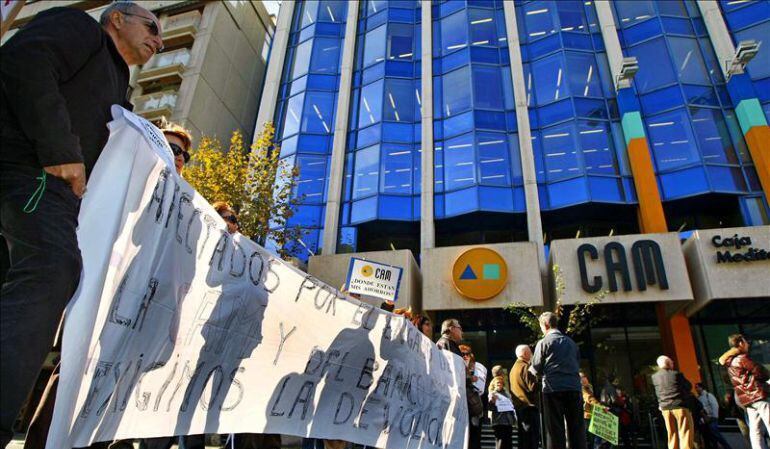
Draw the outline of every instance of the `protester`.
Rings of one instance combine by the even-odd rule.
[[[226,223],[228,233],[234,234],[240,231],[237,214],[234,211],[229,204],[223,201],[217,201],[212,205],[215,210]]]
[[[171,149],[174,156],[174,162],[177,173],[181,176],[185,165],[190,161],[190,152],[192,145],[192,137],[189,131],[177,124],[163,120],[160,127]]]
[[[424,315],[417,313],[412,315],[411,321],[413,325],[425,335],[432,340],[433,334],[433,326],[430,318]]]
[[[468,407],[469,425],[469,449],[480,449],[481,445],[481,424],[480,419],[483,413],[483,404],[473,385],[472,375],[470,370],[466,363],[466,394]],[[436,344],[439,349],[449,351],[457,355],[463,357],[459,345],[463,335],[461,326],[457,319],[448,319],[442,322],[441,331],[441,336]]]
[[[721,433],[718,426],[719,412],[719,406],[716,397],[705,389],[703,383],[697,383],[695,389],[697,394],[697,398],[702,405],[704,410],[707,427],[707,432],[704,433],[704,437],[707,441],[706,442],[707,447],[714,448],[719,444],[726,449],[732,449]]]
[[[496,443],[496,449],[512,449],[512,427],[515,421],[514,408],[511,398],[511,394],[505,384],[505,370],[501,365],[497,365],[492,368],[491,374],[493,378],[490,382],[488,397],[491,414],[491,423],[495,437]]]
[[[540,440],[540,418],[537,406],[537,379],[529,370],[532,353],[529,345],[520,345],[515,348],[516,360],[509,375],[512,400],[514,404],[517,418],[518,442],[519,449],[538,449]]]
[[[605,409],[605,410],[614,415],[619,417],[619,412],[618,399],[619,395],[615,384],[616,382],[615,374],[608,374],[606,378],[604,386],[602,388],[599,398],[600,403]],[[607,441],[598,437],[595,439],[595,447],[604,448],[611,447],[611,444]]]
[[[568,443],[570,449],[585,449],[586,445],[585,425],[582,413],[583,407],[581,393],[582,389],[579,376],[579,350],[575,342],[558,329],[558,316],[551,312],[545,312],[539,316],[540,327],[544,336],[536,345],[530,369],[532,373],[542,378],[543,406],[547,449],[565,449]],[[566,423],[566,440],[565,437],[565,421]]]
[[[694,423],[692,414],[688,408],[688,401],[692,398],[691,385],[680,372],[674,370],[674,361],[667,356],[661,355],[657,360],[658,370],[652,377],[653,382],[660,409],[662,413],[667,432],[668,449],[692,449],[694,441]]]
[[[485,391],[487,374],[487,369],[484,365],[477,361],[470,345],[463,344],[459,346],[463,359],[465,360],[470,372],[472,373],[472,378],[474,389],[479,395],[483,395]]]
[[[70,8],[52,8],[40,13],[0,47],[0,83],[2,90],[0,105],[0,186],[1,230],[8,246],[10,264],[0,296],[0,447],[4,447],[13,436],[12,426],[21,406],[28,396],[51,345],[64,308],[79,283],[81,263],[76,234],[77,217],[87,178],[108,138],[107,122],[111,119],[110,107],[114,104],[129,106],[126,100],[129,77],[128,65],[145,64],[162,46],[159,20],[149,11],[127,1],[107,8],[101,17],[101,25],[83,11]]]
[[[602,407],[601,402],[595,397],[593,388],[587,376],[584,372],[580,371],[579,373],[581,384],[581,390],[583,402],[583,415],[586,429],[590,427],[590,422],[594,407]],[[587,436],[587,447],[593,449],[595,446],[594,442],[601,439],[586,432]]]
[[[616,402],[616,409],[618,413],[619,423],[619,438],[622,444],[625,449],[634,449],[637,447],[636,440],[636,427],[633,417],[634,415],[632,409],[631,399],[622,388],[616,386],[617,395]]]
[[[768,401],[768,374],[761,365],[754,362],[749,356],[750,343],[742,334],[734,334],[727,339],[731,348],[719,358],[719,363],[727,368],[728,374],[735,391],[736,401],[739,406],[745,409],[748,416],[748,423],[752,448],[757,449],[766,447],[764,441],[767,434],[770,434],[770,401]]]

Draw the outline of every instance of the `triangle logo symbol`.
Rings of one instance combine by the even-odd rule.
[[[470,266],[471,265],[467,265],[465,269],[460,276],[459,279],[464,280],[477,280],[477,277]]]

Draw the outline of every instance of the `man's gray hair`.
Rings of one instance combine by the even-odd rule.
[[[659,368],[665,369],[669,369],[669,367],[673,367],[673,361],[670,357],[663,355],[662,355],[657,358],[656,362]]]
[[[441,327],[441,331],[442,335],[448,334],[450,331],[452,326],[456,326],[460,324],[459,323],[457,319],[451,318],[443,321]]]
[[[518,345],[515,349],[515,354],[517,358],[521,358],[525,353],[527,350],[531,350],[529,346],[525,344],[520,344],[522,345]]]
[[[558,327],[559,316],[552,312],[545,312],[540,315],[539,319],[539,323],[549,329],[557,329]]]
[[[137,6],[133,1],[116,1],[109,6],[104,10],[100,16],[99,22],[102,26],[106,26],[109,24],[110,16],[112,12],[117,11],[123,13],[129,14],[133,14],[136,10]]]

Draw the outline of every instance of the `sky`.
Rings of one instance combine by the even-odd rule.
[[[280,3],[280,0],[263,0],[263,3],[267,10],[269,14],[274,14],[277,16]]]

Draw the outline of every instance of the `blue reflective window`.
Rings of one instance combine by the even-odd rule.
[[[763,201],[762,197],[750,197],[742,199],[745,210],[745,214],[747,217],[747,221],[746,225],[753,226],[757,226],[770,224],[770,214]]]
[[[385,194],[410,194],[412,191],[412,173],[413,169],[412,156],[412,151],[410,147],[405,145],[387,144],[383,144],[382,148],[383,152],[382,161],[382,177],[380,191]]]
[[[524,5],[524,18],[529,40],[537,39],[537,38],[555,33],[556,29],[554,23],[554,4],[550,1],[536,1]]]
[[[639,71],[634,78],[634,82],[638,90],[643,93],[648,92],[658,87],[673,83],[676,81],[675,73],[668,56],[668,52],[663,38],[658,38],[630,48],[628,50],[629,55],[637,57],[639,65]],[[619,2],[616,4],[631,4],[637,2]]]
[[[555,180],[574,176],[580,174],[580,166],[576,148],[577,147],[574,134],[574,128],[572,124],[558,126],[552,127],[542,130],[542,146],[548,180]]]
[[[724,80],[720,66],[709,39],[704,37],[699,39],[705,64],[708,72],[711,77],[712,83],[724,83]]]
[[[449,73],[442,77],[443,85],[443,112],[447,118],[468,110],[471,106],[470,79],[469,72],[469,68],[467,66]]]
[[[726,124],[729,133],[734,143],[737,156],[742,163],[751,163],[751,158],[745,143],[744,137],[734,110],[730,109],[723,110]]]
[[[310,71],[318,73],[337,73],[339,65],[339,58],[341,42],[339,39],[317,38],[314,45],[310,66]]]
[[[296,197],[304,197],[303,203],[319,203],[323,202],[323,196],[325,189],[326,167],[326,157],[299,155],[297,158],[297,167],[299,170],[300,176],[297,182],[296,189]]]
[[[519,145],[519,139],[518,134],[509,134],[508,139],[510,159],[510,165],[512,177],[512,185],[522,185],[523,183]],[[536,156],[536,160],[540,158]]]
[[[620,1],[611,3],[615,6],[621,27],[626,27],[640,21],[645,20],[655,15],[652,2],[649,0],[635,0],[631,1]]]
[[[680,109],[671,112],[647,118],[648,134],[658,169],[662,171],[692,164],[700,161],[699,155],[687,114],[684,110]]]
[[[494,19],[495,10],[473,9],[469,9],[468,12],[469,15],[470,39],[472,45],[497,45],[496,25]]]
[[[300,115],[302,114],[304,97],[302,93],[289,99],[286,105],[286,110],[284,114],[283,132],[282,135],[283,138],[295,134],[299,131],[300,121]]]
[[[568,77],[570,90],[571,95],[575,96],[602,97],[602,89],[599,75],[594,55],[592,54],[582,53],[566,52],[566,59],[567,69],[566,73]]]
[[[682,83],[710,84],[709,75],[702,57],[697,40],[689,38],[675,37],[669,37],[668,40],[671,48],[674,65],[676,68],[679,79]]]
[[[478,157],[480,184],[486,185],[505,186],[511,185],[508,143],[505,134],[482,133],[478,133],[476,137],[476,141]]]
[[[333,123],[334,93],[328,92],[306,92],[305,106],[303,110],[301,132],[306,133],[323,133],[330,134],[332,131]]]
[[[385,80],[384,120],[400,122],[414,122],[414,102],[416,98],[413,80],[391,79]]]
[[[455,50],[466,47],[468,43],[468,35],[466,15],[464,11],[461,11],[441,19],[441,44],[444,55]]]
[[[549,57],[539,60],[532,64],[532,77],[534,80],[537,104],[542,105],[567,97],[569,95],[566,83],[561,54],[556,54]]]
[[[704,162],[709,163],[723,163],[738,164],[738,160],[731,140],[729,132],[723,117],[721,111],[713,109],[690,107],[690,111],[694,131]]]
[[[747,67],[749,74],[752,79],[758,79],[770,76],[770,49],[766,48],[770,45],[770,20],[768,20],[744,30],[735,33],[735,41],[738,42],[746,40],[754,40],[760,44],[758,53],[749,63]]]
[[[680,17],[688,17],[688,13],[682,0],[667,0],[655,2],[661,15],[668,15]]]
[[[355,164],[353,182],[353,199],[356,199],[374,194],[377,192],[379,176],[379,144],[365,149],[355,152]]]
[[[318,11],[318,22],[327,22],[340,23],[346,21],[347,2],[343,0],[321,0]]]
[[[578,123],[578,136],[585,166],[586,173],[593,174],[600,174],[617,175],[618,171],[615,156],[615,152],[610,137],[609,127],[607,122],[601,122],[580,120]]]
[[[367,66],[384,60],[385,56],[386,42],[386,26],[384,25],[366,33],[365,39],[363,63]]]
[[[381,80],[363,87],[361,91],[358,122],[360,129],[381,121],[383,81]]]
[[[560,0],[556,2],[560,24],[561,31],[583,32],[587,32],[584,10],[584,0]]]
[[[462,136],[446,140],[444,147],[445,185],[446,190],[453,190],[475,184],[476,180],[476,171],[473,147],[473,134],[469,133]]]
[[[367,0],[367,11],[368,15],[375,14],[387,8],[388,4],[388,0]]]
[[[407,24],[392,23],[388,25],[387,48],[387,56],[389,60],[409,60],[413,59],[413,42],[414,26]]]
[[[297,46],[294,52],[294,58],[292,66],[291,79],[295,79],[307,73],[309,68],[313,40],[308,40]]]
[[[309,25],[315,23],[317,17],[318,5],[318,0],[309,0],[303,3],[301,17],[301,29]]]
[[[474,105],[477,108],[494,109],[503,109],[504,96],[503,94],[500,67],[480,66],[474,65],[472,69],[473,81],[473,93]]]

